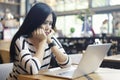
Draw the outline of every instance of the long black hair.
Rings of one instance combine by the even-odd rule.
[[[44,3],[39,3],[41,2],[37,3],[30,9],[30,10],[26,16],[23,23],[20,27],[16,34],[14,36],[11,42],[10,49],[10,60],[12,63],[15,59],[15,52],[16,54],[15,49],[15,45],[16,39],[20,37],[21,36],[23,36],[30,37],[33,31],[37,29],[39,26],[40,28],[40,26],[45,20],[48,16],[50,14],[54,15],[53,16],[52,30],[53,29],[54,29],[56,21],[56,16],[52,9],[51,8],[51,7]]]

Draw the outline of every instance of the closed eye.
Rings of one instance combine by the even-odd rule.
[[[46,25],[48,25],[46,24],[52,25],[52,21],[46,21],[42,24]]]

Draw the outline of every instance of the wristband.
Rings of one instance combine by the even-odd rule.
[[[48,44],[49,48],[54,47],[52,46],[56,46],[56,45],[53,40],[52,42]]]

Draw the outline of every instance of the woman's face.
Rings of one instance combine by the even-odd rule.
[[[53,20],[53,17],[51,13],[50,16],[49,14],[45,21],[40,27],[41,28],[44,30],[46,35],[47,35],[51,32]]]

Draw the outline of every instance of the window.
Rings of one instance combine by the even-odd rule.
[[[68,16],[62,16],[57,18],[57,24],[56,22],[57,30],[62,30],[62,32],[64,35],[64,36],[68,37],[72,37],[70,36],[75,37],[80,37],[81,30],[82,26],[82,22],[78,17],[78,15],[72,15]],[[75,29],[75,32],[72,34],[71,35],[70,29],[73,28]]]
[[[108,0],[92,0],[92,7],[99,7],[108,6]]]
[[[110,0],[110,5],[120,5],[120,0]]]

